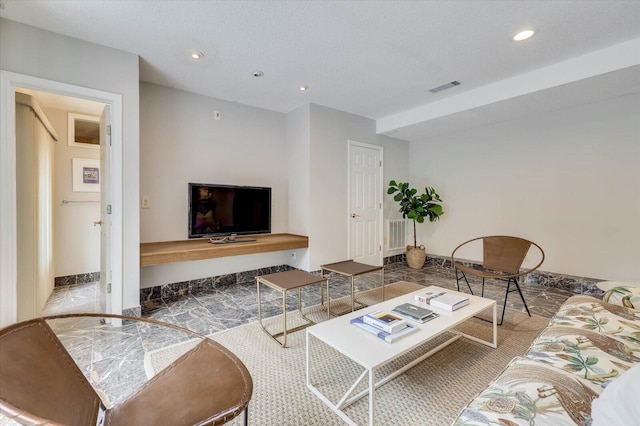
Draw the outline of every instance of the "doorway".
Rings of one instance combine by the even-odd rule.
[[[101,163],[101,144],[105,143],[100,131],[100,118],[107,105],[103,103],[41,91],[20,88],[16,90],[33,97],[59,135],[59,140],[53,144],[53,169],[49,178],[49,184],[52,190],[52,200],[47,209],[52,225],[52,270],[51,294],[46,303],[45,314],[57,314],[71,311],[94,312],[108,312],[102,304],[107,295],[100,292],[101,268],[101,182],[110,173],[105,173],[107,165]],[[25,304],[18,292],[18,319],[26,319]],[[17,155],[17,170],[29,170],[28,164],[24,164],[25,159]],[[25,253],[18,252],[18,265],[24,262]],[[19,267],[18,281],[19,289],[24,285]],[[17,195],[18,206],[24,194],[19,191]],[[35,314],[41,314],[38,310],[42,308],[42,301],[37,305]],[[18,242],[22,241],[20,226],[18,232]],[[18,149],[24,141],[17,138]],[[21,216],[20,211],[17,218],[20,224]],[[41,287],[46,283],[38,283]]]
[[[383,261],[382,242],[383,231],[382,226],[382,180],[383,176],[382,169],[383,147],[350,140],[348,141],[349,191],[349,257],[354,261],[370,265],[381,266]]]
[[[0,234],[0,326],[11,324],[17,320],[17,259],[16,246],[17,242],[16,221],[16,177],[15,104],[15,91],[19,87],[104,103],[110,107],[112,116],[111,129],[112,166],[111,186],[112,203],[109,209],[112,235],[111,246],[111,253],[122,253],[122,178],[121,174],[122,154],[122,99],[120,95],[6,71],[0,71],[0,92],[1,96],[0,123],[0,225],[4,231]],[[116,256],[111,265],[111,313],[121,314],[122,310],[122,259]]]

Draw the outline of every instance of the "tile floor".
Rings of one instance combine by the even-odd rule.
[[[257,308],[256,287],[253,282],[231,285],[208,292],[148,302],[142,306],[142,316],[175,324],[203,334],[208,334],[257,320]],[[43,315],[72,312],[98,312],[98,283],[89,283],[55,288],[43,311]],[[452,271],[436,266],[426,267],[419,270],[410,269],[404,263],[395,263],[385,267],[385,283],[389,284],[398,281],[408,281],[426,285],[437,285],[447,288],[456,289],[455,279]],[[556,312],[558,308],[573,293],[555,288],[548,288],[537,283],[521,283],[521,288],[531,313],[549,318]],[[262,307],[264,317],[281,313],[281,301],[279,293],[262,286],[263,302]],[[505,290],[505,283],[488,279],[485,289],[485,297],[497,300],[500,314]],[[332,298],[349,295],[349,286],[346,278],[332,274],[330,277]],[[356,286],[360,291],[380,285],[380,275],[376,272],[356,277]],[[320,303],[319,286],[311,286],[303,289],[303,301],[306,306]],[[508,308],[524,311],[524,307],[516,291],[508,296]],[[287,301],[288,309],[296,309],[296,297],[290,296]],[[474,293],[479,295],[480,289],[479,281],[471,281]],[[461,286],[461,291],[469,292],[466,286]]]

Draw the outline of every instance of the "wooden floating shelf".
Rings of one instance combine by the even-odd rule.
[[[141,243],[140,248],[140,263],[142,267],[169,263],[191,261],[215,258],[271,252],[304,248],[308,248],[308,237],[291,234],[260,234],[258,235],[242,235],[237,237],[255,239],[255,241],[220,244],[210,244],[208,238],[176,241]]]

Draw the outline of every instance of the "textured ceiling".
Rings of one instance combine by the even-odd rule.
[[[249,1],[56,1],[0,0],[4,7],[0,11],[1,17],[140,55],[141,80],[284,113],[311,102],[378,120],[379,132],[399,129],[398,137],[416,140],[437,132],[440,117],[432,117],[435,128],[423,122],[422,108],[437,108],[449,98],[482,95],[482,88],[495,87],[499,90],[501,82],[630,41],[620,55],[629,56],[627,50],[640,46],[640,1]],[[541,92],[535,103],[543,109],[545,104],[539,97],[552,92],[544,89],[589,78],[590,83],[599,87],[597,76],[640,63],[639,53],[631,59],[587,76],[562,71],[568,75],[563,82],[530,87],[529,93]],[[457,113],[508,100],[509,96],[493,99],[485,94],[486,102],[461,103],[447,114],[463,119],[474,115]],[[540,31],[535,37],[522,43],[513,43],[509,38],[519,30],[532,27]],[[460,86],[435,94],[427,90],[453,80],[463,82]],[[206,54],[203,60],[195,62],[188,55],[194,49]],[[566,96],[576,96],[576,102],[581,102],[581,90],[566,90]],[[517,105],[526,91],[512,93]],[[639,77],[637,66],[634,73],[624,76],[634,81]],[[254,70],[264,71],[264,78],[254,78]],[[301,93],[297,88],[305,83],[311,89]],[[564,105],[572,99],[563,98]]]

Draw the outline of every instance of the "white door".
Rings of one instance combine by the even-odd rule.
[[[382,153],[382,147],[357,142],[349,140],[349,255],[351,259],[357,262],[378,266],[382,266]]]
[[[110,178],[111,158],[111,136],[110,113],[110,106],[106,104],[100,120],[100,172],[101,208],[100,221],[101,231],[100,254],[100,312],[107,313],[112,313],[111,288],[111,182]]]

